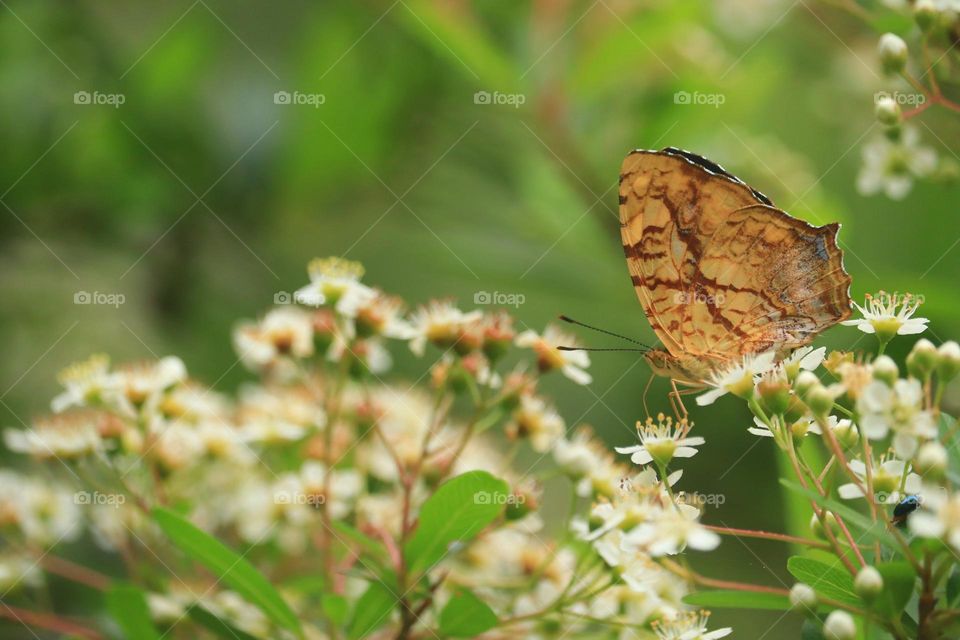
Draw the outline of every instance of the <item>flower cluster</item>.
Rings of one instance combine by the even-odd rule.
[[[945,413],[942,406],[948,384],[960,373],[960,345],[950,340],[938,346],[923,338],[915,341],[901,364],[884,352],[897,337],[923,333],[929,320],[915,316],[922,301],[920,297],[879,292],[855,307],[861,316],[843,323],[876,337],[876,353],[831,352],[805,347],[790,354],[766,354],[739,362],[713,376],[697,403],[707,405],[728,392],[746,403],[754,417],[749,432],[773,440],[793,471],[793,479],[784,479],[786,488],[810,503],[812,538],[752,532],[750,536],[792,541],[816,549],[820,555],[792,558],[788,568],[798,580],[785,604],[811,617],[808,623],[827,637],[848,640],[858,637],[855,616],[897,638],[956,638],[957,628],[947,577],[956,574],[960,539],[960,495],[955,484],[957,421]],[[658,461],[671,449],[660,444],[671,429],[648,429],[640,437],[653,442],[621,451],[634,453],[637,462]],[[687,429],[673,431],[676,450],[681,451]],[[817,453],[805,441],[810,436],[824,445]],[[916,636],[902,628],[904,618],[921,632]],[[739,585],[743,589],[779,591],[775,588]],[[832,562],[824,562],[824,552],[834,555]],[[910,597],[923,605],[908,607]]]
[[[268,638],[421,637],[425,635],[513,637],[560,633],[574,637],[643,632],[665,639],[720,638],[729,630],[706,631],[707,614],[690,609],[682,599],[691,590],[689,570],[677,561],[685,549],[711,550],[719,537],[699,522],[700,510],[671,489],[681,474],[664,475],[673,458],[689,457],[704,439],[687,436],[691,425],[659,416],[637,426],[641,444],[627,449],[636,464],[657,463],[642,472],[620,463],[587,425],[570,430],[554,404],[540,390],[540,378],[555,373],[581,385],[589,383],[587,354],[555,348],[577,342],[556,328],[517,331],[512,317],[500,311],[461,310],[450,300],[434,300],[408,313],[405,302],[363,283],[360,264],[330,257],[309,263],[309,283],[257,320],[240,323],[232,336],[239,360],[257,379],[226,395],[192,378],[180,358],[116,365],[100,354],[68,367],[58,379],[64,389],[52,402],[52,413],[2,433],[8,450],[43,463],[31,466],[57,479],[10,471],[0,472],[0,588],[30,604],[32,591],[54,576],[108,592],[134,588],[149,616],[134,623],[190,638],[212,623],[240,635]],[[552,537],[540,513],[544,486],[557,469],[565,477],[571,503],[567,523]],[[88,536],[124,569],[109,576],[65,558],[64,544]],[[406,351],[428,362],[414,384],[390,373],[392,365]],[[512,456],[523,448],[554,465],[511,468]],[[52,611],[36,618],[54,625],[77,625]]]

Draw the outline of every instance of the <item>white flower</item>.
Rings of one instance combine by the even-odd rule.
[[[531,329],[520,333],[515,340],[516,345],[523,348],[531,348],[537,355],[538,368],[543,372],[559,369],[565,376],[578,384],[585,385],[590,384],[592,377],[584,370],[591,364],[588,354],[583,351],[562,351],[557,349],[558,346],[578,346],[575,337],[562,331],[553,325],[548,325],[541,336]]]
[[[358,308],[354,324],[357,332],[362,337],[368,337],[376,335],[403,340],[410,340],[414,335],[413,327],[402,317],[403,301],[399,298],[387,295],[381,291],[374,291],[374,296],[362,302]]]
[[[87,406],[95,404],[103,399],[105,394],[110,392],[114,385],[114,380],[109,371],[109,360],[107,356],[99,354],[90,357],[84,361],[75,363],[61,371],[58,376],[58,380],[65,390],[54,398],[51,404],[52,411],[58,413],[70,407],[77,406]]]
[[[915,178],[928,176],[935,170],[937,162],[937,156],[934,150],[919,143],[919,135],[914,127],[904,126],[899,140],[893,142],[885,135],[881,135],[864,145],[862,156],[863,164],[857,179],[857,189],[863,195],[871,195],[882,192],[888,197],[895,200],[902,200],[911,190]]]
[[[678,614],[672,618],[666,618],[655,621],[651,625],[659,640],[715,640],[726,637],[732,633],[732,628],[723,628],[712,631],[707,630],[709,612],[703,611],[699,612],[686,612]]]
[[[803,436],[814,434],[821,435],[822,431],[814,418],[805,417],[800,419],[798,422],[788,426],[792,433],[798,436],[802,433]],[[753,421],[756,426],[748,428],[748,432],[754,435],[762,437],[774,437],[773,432],[759,418],[754,417]],[[838,423],[836,416],[828,416],[828,423],[833,429]]]
[[[450,301],[434,300],[414,312],[410,318],[411,334],[412,338],[410,344],[411,352],[422,357],[427,341],[443,349],[448,349],[457,345],[473,325],[481,320],[483,314],[479,311],[463,312]]]
[[[720,543],[719,535],[701,525],[698,520],[700,513],[699,509],[687,504],[669,502],[667,506],[655,512],[654,517],[634,527],[625,533],[621,545],[622,549],[628,552],[641,550],[654,557],[678,554],[686,548],[707,551],[715,549]]]
[[[576,478],[586,476],[595,467],[603,463],[603,456],[598,453],[598,444],[593,438],[589,430],[585,429],[579,429],[572,439],[561,438],[554,443],[553,453],[555,462],[565,472]]]
[[[726,369],[713,374],[707,384],[712,389],[698,396],[696,401],[699,406],[706,406],[711,404],[718,398],[731,392],[741,395],[752,393],[753,387],[759,377],[773,368],[775,357],[774,351],[750,356],[744,356],[742,360]]]
[[[861,313],[862,317],[843,321],[841,325],[856,326],[859,330],[869,334],[877,334],[883,339],[889,340],[895,335],[908,335],[919,334],[925,330],[928,319],[912,317],[921,303],[910,294],[902,295],[880,292],[874,296],[867,294],[863,307],[853,302],[854,307]]]
[[[135,362],[119,366],[114,373],[116,392],[120,394],[119,402],[126,405],[127,409],[141,407],[158,400],[161,395],[187,380],[187,370],[182,360],[175,356],[168,356],[155,361]]]
[[[376,297],[376,292],[359,281],[365,271],[360,263],[335,257],[313,259],[308,266],[310,283],[294,293],[294,301],[313,306],[319,306],[323,304],[332,304],[340,315],[349,318],[355,318],[360,307]]]
[[[777,364],[777,368],[785,372],[790,380],[794,380],[801,370],[813,371],[819,367],[825,358],[826,347],[820,347],[815,349],[811,346],[806,346],[797,349]]]
[[[556,441],[563,437],[565,430],[565,424],[561,416],[541,398],[536,396],[525,395],[520,398],[521,402],[518,408],[514,411],[512,419],[506,428],[507,435],[512,439],[529,439],[531,445],[534,450],[541,453],[551,448]]]
[[[956,551],[960,552],[960,493],[947,494],[945,490],[938,488],[925,493],[922,507],[910,515],[907,521],[912,532],[919,536],[929,538],[942,538]]]
[[[77,458],[100,451],[104,445],[99,430],[108,416],[92,410],[77,410],[35,420],[31,429],[27,430],[8,429],[4,431],[4,440],[7,447],[13,451],[30,455],[40,458]]]
[[[892,459],[888,460],[881,459],[880,464],[873,467],[872,474],[875,501],[880,504],[897,504],[903,496],[916,494],[921,491],[921,477],[914,473],[907,473],[904,479],[907,464],[901,460]],[[838,487],[838,494],[843,499],[856,499],[865,497],[857,483],[848,483]],[[849,464],[850,469],[861,479],[861,483],[865,488],[867,475],[865,464],[859,460],[852,460]],[[901,482],[904,488],[901,491]]]
[[[241,325],[234,333],[234,343],[241,360],[249,367],[255,370],[275,364],[279,359],[289,357],[300,359],[311,356],[314,351],[313,328],[310,314],[298,307],[281,307],[269,311],[259,323],[249,323]]]
[[[919,441],[935,438],[938,434],[932,415],[928,411],[922,410],[923,392],[920,382],[914,379],[905,380],[901,379],[895,382],[893,388],[880,381],[874,381],[865,387],[857,401],[857,408],[861,415],[860,426],[864,434],[871,440],[883,439],[892,431],[894,432],[893,447],[899,457],[906,459],[912,458],[919,445]]]
[[[683,420],[674,424],[671,418],[664,418],[663,414],[658,414],[656,422],[648,417],[646,423],[637,422],[637,430],[641,444],[627,447],[615,447],[618,453],[631,455],[631,459],[635,464],[642,465],[655,461],[660,465],[667,465],[673,457],[689,458],[697,453],[696,447],[704,444],[705,440],[701,437],[685,437],[693,425]]]

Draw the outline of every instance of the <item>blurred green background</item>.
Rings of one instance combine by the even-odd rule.
[[[955,187],[920,183],[903,203],[859,196],[853,187],[864,142],[880,132],[871,115],[875,90],[904,88],[880,76],[874,53],[878,30],[901,24],[881,9],[875,25],[813,0],[629,2],[618,0],[277,2],[49,3],[0,1],[0,107],[4,116],[0,190],[0,329],[4,338],[0,372],[3,425],[18,426],[46,409],[59,368],[92,352],[107,351],[118,361],[179,353],[195,376],[227,391],[246,378],[230,347],[231,326],[305,282],[304,264],[313,256],[343,255],[366,263],[369,281],[415,302],[453,295],[469,307],[478,291],[523,295],[518,324],[539,329],[561,312],[650,342],[652,335],[630,284],[616,230],[618,164],[630,148],[685,147],[721,163],[793,214],[819,224],[839,219],[855,299],[881,288],[925,294],[934,339],[960,336],[960,310],[953,298],[960,259]],[[687,467],[684,488],[727,496],[704,520],[713,524],[782,530],[785,524],[772,444],[746,434],[749,418],[726,398],[693,416],[708,443]],[[549,380],[568,423],[589,422],[613,444],[630,443],[649,371],[635,354],[596,354],[589,389]],[[718,553],[692,559],[708,575],[789,586],[782,547],[727,538]],[[925,141],[947,158],[959,148],[957,116],[931,108],[918,124]],[[765,630],[768,638],[794,637],[797,621],[774,612],[718,613],[716,623]],[[842,348],[868,345],[853,328],[835,328],[820,343]],[[119,306],[74,304],[77,292],[124,295]],[[714,96],[708,104],[677,104],[676,92]],[[657,382],[651,404],[666,409],[666,386]],[[590,345],[608,346],[603,336],[585,335]]]

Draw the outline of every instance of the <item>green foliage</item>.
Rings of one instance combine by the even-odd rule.
[[[461,589],[451,597],[441,612],[439,619],[439,629],[441,634],[456,637],[474,637],[494,627],[498,622],[497,616],[490,607],[470,591],[465,589]]]
[[[788,560],[787,569],[798,581],[808,584],[819,594],[825,597],[854,606],[860,605],[860,600],[853,590],[853,580],[851,576],[838,561],[830,564],[811,558],[800,556],[794,556]]]
[[[789,599],[785,596],[779,594],[730,590],[705,590],[691,593],[684,597],[683,602],[695,606],[721,609],[725,608],[744,609],[788,610],[790,606]]]
[[[153,510],[153,518],[171,541],[192,559],[202,564],[226,584],[257,606],[273,621],[280,626],[301,634],[299,619],[269,581],[246,560],[213,537],[172,511],[162,508]]]
[[[113,587],[106,593],[106,602],[107,608],[122,630],[128,640],[160,640],[161,636],[154,626],[145,597],[141,589],[132,585],[121,584]]]
[[[452,543],[468,541],[502,513],[509,488],[506,483],[483,471],[470,471],[447,481],[427,500],[421,508],[416,532],[403,550],[412,575],[429,569],[447,553]]]
[[[390,613],[398,603],[398,598],[390,588],[379,582],[371,582],[365,592],[357,601],[350,621],[347,628],[347,637],[351,640],[355,640],[365,637],[388,622],[390,618]]]

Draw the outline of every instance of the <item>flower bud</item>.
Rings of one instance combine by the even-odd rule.
[[[948,464],[948,454],[945,448],[937,441],[930,441],[921,446],[916,455],[914,462],[914,470],[926,479],[938,480],[943,478],[946,472]]]
[[[757,387],[763,407],[771,414],[778,415],[785,412],[789,404],[791,396],[790,391],[790,385],[784,380],[774,378],[772,379],[766,377],[760,381]]]
[[[863,600],[868,602],[872,601],[882,592],[884,584],[883,579],[879,571],[872,566],[866,565],[858,573],[854,581],[854,590]]]
[[[789,597],[791,608],[796,611],[807,614],[813,614],[817,604],[817,597],[813,588],[806,584],[797,582],[790,590]]]
[[[883,96],[876,101],[875,108],[875,115],[878,121],[883,125],[892,126],[900,124],[901,110],[899,105],[891,96]]]
[[[910,375],[920,380],[927,380],[939,363],[939,356],[936,348],[928,339],[920,339],[915,344],[906,360],[907,367]]]
[[[857,636],[857,631],[855,623],[851,615],[845,611],[839,610],[833,610],[827,617],[823,627],[823,634],[827,640],[855,640]]]
[[[810,371],[802,371],[797,377],[794,388],[797,394],[804,400],[808,391],[815,386],[820,385],[820,381],[817,375]]]
[[[938,350],[938,359],[937,374],[941,383],[946,383],[953,379],[960,371],[960,345],[954,341],[949,341],[942,344]]]
[[[836,425],[832,428],[832,432],[843,449],[851,449],[858,444],[860,437],[858,430],[849,419],[838,420]]]
[[[815,417],[826,417],[832,410],[834,403],[834,398],[832,393],[822,385],[818,384],[809,390],[805,399],[807,405]]]
[[[789,396],[789,402],[786,410],[784,414],[784,421],[789,424],[801,419],[808,414],[806,405],[799,399],[797,395],[794,394]]]
[[[811,518],[810,525],[811,531],[815,537],[822,539],[827,539],[822,523],[815,513]],[[839,524],[832,512],[826,511],[824,518],[831,532],[835,535],[840,532]]]
[[[906,44],[903,39],[892,33],[885,33],[880,39],[878,46],[878,53],[883,67],[886,72],[892,75],[897,74],[904,70],[908,57],[908,49]]]
[[[927,32],[935,26],[939,17],[939,12],[933,0],[916,0],[914,7],[914,18],[917,24],[923,32]]]
[[[899,371],[896,362],[888,356],[884,355],[879,355],[873,362],[871,366],[871,371],[873,378],[883,381],[891,388],[899,376]]]

